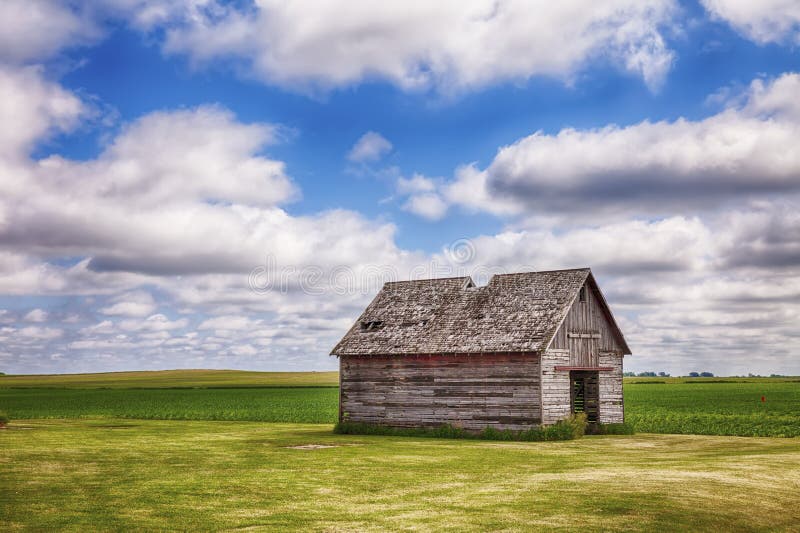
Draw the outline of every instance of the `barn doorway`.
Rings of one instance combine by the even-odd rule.
[[[599,376],[597,371],[570,371],[571,395],[571,409],[572,413],[578,413],[582,412],[586,413],[587,421],[591,423],[597,423],[599,418]]]

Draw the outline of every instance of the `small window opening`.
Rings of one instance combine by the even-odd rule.
[[[383,326],[383,321],[367,321],[365,322],[361,322],[361,331],[373,331],[379,329]]]
[[[579,301],[581,302],[585,302],[586,300],[586,287],[584,286],[580,288],[579,295]]]

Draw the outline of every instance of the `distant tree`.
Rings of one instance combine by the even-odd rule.
[[[714,377],[714,374],[710,372],[701,372],[700,375],[700,377]]]
[[[636,375],[636,373],[634,372],[624,372],[623,375],[625,377],[635,377]]]
[[[662,371],[658,373],[659,378],[660,377],[670,377],[670,374]]]
[[[689,377],[698,377],[701,375],[697,372],[690,372],[689,375]]]
[[[651,371],[647,371],[645,372],[641,372],[636,376],[641,377],[656,377],[656,373]]]

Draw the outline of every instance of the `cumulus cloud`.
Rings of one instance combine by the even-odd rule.
[[[0,165],[3,165],[3,160],[23,158],[31,150],[35,142],[43,140],[53,134],[67,132],[74,128],[87,111],[85,104],[77,97],[57,84],[46,79],[40,67],[12,67],[0,65]],[[0,187],[9,187],[8,180],[1,180]]]
[[[96,160],[72,161],[56,156],[3,169],[2,174],[16,177],[1,182],[14,185],[0,202],[0,244],[48,255],[90,255],[89,268],[99,271],[128,271],[188,273],[241,270],[244,260],[252,264],[262,236],[290,218],[274,204],[291,200],[298,191],[286,174],[283,163],[258,155],[263,146],[272,140],[272,128],[267,125],[238,123],[230,112],[216,107],[202,107],[192,110],[152,113],[129,125]],[[243,245],[252,253],[242,260],[242,248],[233,244]],[[239,235],[240,243],[231,243],[229,235]]]
[[[42,60],[55,54],[66,47],[93,42],[102,35],[100,28],[88,13],[71,2],[55,0],[4,0],[0,5],[0,61],[8,63],[22,63]]]
[[[800,92],[800,74],[788,73],[770,81],[754,80],[745,94],[732,100],[728,108],[703,120],[647,121],[625,127],[614,125],[585,130],[566,128],[555,134],[535,133],[500,149],[489,166],[482,170],[471,164],[458,169],[455,179],[441,188],[441,194],[449,203],[502,215],[518,215],[522,213],[557,214],[592,217],[601,214],[666,216],[690,208],[701,208],[729,200],[800,191],[800,152],[795,148],[800,134],[800,106],[796,97]]]
[[[152,296],[149,292],[141,291],[131,291],[115,296],[109,305],[100,309],[100,313],[107,315],[118,316],[141,317],[148,316],[154,313],[157,307],[156,303]]]
[[[254,328],[258,325],[258,322],[244,316],[219,316],[203,321],[198,327],[199,330],[213,329],[214,330],[244,330]]]
[[[407,200],[403,205],[403,209],[418,215],[429,220],[434,221],[442,219],[445,215],[448,209],[447,203],[436,193],[424,193],[414,195]]]
[[[672,0],[616,0],[600,3],[577,0],[556,3],[517,1],[494,2],[487,0],[387,3],[322,0],[312,4],[262,0],[250,8],[241,10],[229,6],[200,10],[180,24],[167,29],[166,52],[186,54],[197,64],[223,58],[239,58],[254,76],[268,83],[286,87],[341,87],[376,78],[386,80],[406,90],[434,87],[446,92],[477,88],[506,80],[523,80],[539,74],[569,80],[590,61],[607,60],[642,78],[652,87],[657,87],[670,67],[674,56],[663,41],[662,28],[670,24],[677,8]]]
[[[800,264],[800,214],[796,205],[784,203],[774,203],[770,202],[747,210],[738,210],[725,214],[724,219],[727,230],[717,244],[721,248],[720,260],[722,268],[751,267],[766,268],[776,271],[797,268]]]
[[[473,239],[473,243],[478,253],[474,260],[486,265],[504,265],[516,269],[548,270],[561,268],[590,266],[607,275],[625,275],[631,273],[650,273],[662,271],[689,271],[701,269],[707,260],[705,254],[712,242],[711,230],[698,218],[673,217],[652,222],[633,220],[596,226],[584,226],[556,232],[552,229],[536,228],[508,231],[492,236],[484,236]]]
[[[129,319],[123,320],[118,324],[119,328],[125,331],[144,331],[157,332],[183,328],[188,325],[188,319],[184,318],[175,320],[171,320],[163,314],[154,314],[143,320],[137,319]]]
[[[27,326],[16,331],[17,338],[21,339],[24,342],[31,342],[56,339],[63,335],[63,330],[56,328],[33,326]]]
[[[419,174],[415,174],[410,178],[399,177],[396,184],[397,194],[402,197],[408,196],[402,206],[403,209],[432,221],[439,220],[443,218],[447,212],[449,206],[440,195],[436,192],[437,186],[437,181]]]
[[[32,310],[25,315],[24,320],[31,322],[43,322],[47,320],[48,314],[46,311],[37,308]]]
[[[741,34],[759,44],[788,42],[800,45],[800,4],[795,0],[761,0],[757,1],[743,0],[701,0],[703,5],[713,17],[727,22]]]
[[[347,155],[348,160],[359,163],[378,161],[392,150],[392,143],[378,133],[373,131],[369,131],[359,138]]]
[[[0,162],[0,291],[7,295],[65,295],[72,307],[32,326],[19,314],[3,313],[3,322],[9,326],[1,335],[18,371],[96,370],[102,368],[172,368],[176,366],[254,367],[251,358],[258,355],[260,368],[330,368],[333,363],[325,355],[341,330],[370,294],[359,288],[370,265],[388,265],[405,272],[419,255],[399,249],[394,242],[394,225],[369,220],[354,211],[334,210],[294,217],[280,206],[300,194],[282,163],[263,154],[276,139],[276,127],[269,124],[244,124],[224,108],[213,106],[150,113],[124,126],[96,158],[78,162],[55,155],[36,160],[29,155],[36,143],[54,132],[69,131],[84,116],[80,100],[34,68],[7,68],[5,108],[0,103],[6,141]],[[263,293],[251,285],[251,273],[259,268],[273,285]],[[227,317],[245,314],[259,327],[235,331]],[[332,293],[330,280],[334,273],[343,281],[344,294]],[[92,324],[97,313],[108,318]]]

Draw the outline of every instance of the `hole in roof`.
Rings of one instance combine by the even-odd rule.
[[[423,319],[421,320],[410,320],[404,321],[401,323],[401,327],[410,327],[419,325],[420,326],[424,326],[428,323],[428,319]]]
[[[365,321],[361,322],[361,331],[367,332],[372,331],[379,329],[383,326],[383,321],[379,321],[375,320],[376,321]]]

